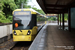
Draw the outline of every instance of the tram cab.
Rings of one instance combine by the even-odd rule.
[[[13,37],[13,41],[33,41],[37,33],[37,13],[34,11],[30,9],[17,9],[13,11],[13,31],[12,29]]]

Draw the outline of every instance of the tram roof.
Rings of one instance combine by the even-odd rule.
[[[68,13],[68,9],[72,7],[75,7],[75,0],[37,0],[38,3],[43,10],[46,14],[49,13],[55,14],[64,13],[62,12]]]
[[[22,9],[17,9],[12,12],[17,11],[24,11],[22,10],[27,11],[31,11],[31,14],[33,12],[39,15],[44,17],[44,15],[42,15],[42,14],[38,12],[33,9],[29,8],[31,9],[24,8]]]
[[[33,9],[29,8],[31,9],[24,8],[22,9],[17,9],[12,12],[17,11],[22,11],[22,10],[26,11],[30,11],[40,15],[42,15],[42,14],[38,12]]]

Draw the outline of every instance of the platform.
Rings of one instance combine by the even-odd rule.
[[[57,23],[49,23],[49,24],[47,24],[43,27],[34,40],[30,47],[29,47],[29,50],[75,50],[74,46],[75,46],[75,31],[69,32],[68,30],[59,29],[60,27],[57,25]],[[66,26],[65,26],[66,27]],[[65,29],[66,29],[66,28]]]
[[[47,28],[47,38],[46,42],[47,40],[46,45],[46,50],[75,50],[74,45],[75,47],[75,32],[73,31],[71,32],[58,29],[60,27],[56,25],[55,26],[51,25],[50,24]]]
[[[44,25],[43,27],[38,33],[36,37],[30,46],[28,50],[44,50],[45,49],[46,37],[46,31],[47,25]]]

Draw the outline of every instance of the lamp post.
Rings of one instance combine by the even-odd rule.
[[[23,1],[21,4],[21,8],[23,9]]]
[[[20,0],[21,2],[21,9],[23,9],[23,4],[24,0]]]

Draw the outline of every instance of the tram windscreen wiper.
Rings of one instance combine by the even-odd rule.
[[[21,32],[23,31],[21,29],[17,29]]]

